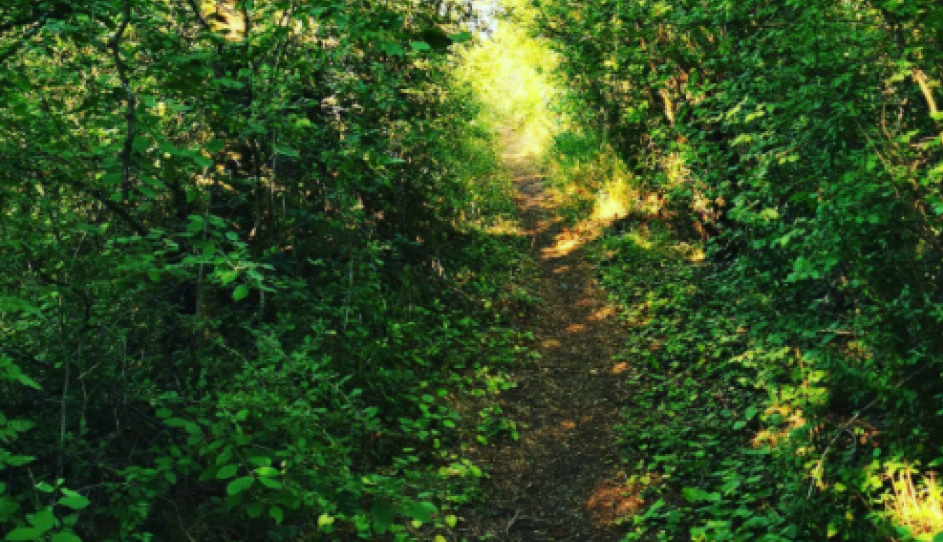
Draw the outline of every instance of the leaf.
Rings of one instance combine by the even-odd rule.
[[[449,36],[450,40],[454,43],[460,43],[470,41],[472,38],[472,34],[468,32],[462,32],[454,34]]]
[[[43,535],[43,531],[34,528],[20,527],[7,534],[4,540],[11,541],[30,541],[39,539]]]
[[[38,390],[42,387],[35,381],[29,377],[21,373],[19,373],[14,376],[19,383]]]
[[[427,523],[431,520],[431,513],[437,511],[436,507],[430,503],[426,502],[414,502],[409,503],[405,508],[406,514],[416,520]]]
[[[238,466],[230,464],[231,465],[226,465],[220,468],[216,475],[217,479],[227,479],[232,478],[236,474],[238,470]]]
[[[256,456],[248,458],[248,462],[254,465],[261,467],[267,467],[271,466],[272,462],[271,458],[264,456]],[[237,419],[239,419],[239,415],[249,412],[247,410],[243,410],[237,415]]]
[[[278,481],[268,477],[263,477],[258,480],[262,485],[270,489],[276,490],[281,489],[282,485]]]
[[[273,146],[274,148],[274,153],[296,158],[300,157],[299,151],[289,147],[277,144]]]
[[[201,167],[206,168],[212,167],[215,162],[211,159],[198,154],[191,157],[194,163]]]
[[[66,532],[61,532],[53,535],[50,542],[82,542],[81,538],[76,535],[72,533]]]
[[[190,221],[186,228],[188,232],[194,233],[199,231],[203,229],[204,225],[204,220],[202,216],[196,215],[190,215],[188,218]]]
[[[225,146],[225,140],[215,139],[208,142],[204,145],[204,149],[208,152],[217,152],[222,151]]]
[[[277,506],[272,506],[269,511],[269,515],[274,519],[277,524],[281,524],[284,518],[284,514],[281,508]]]
[[[331,525],[336,521],[333,517],[327,514],[321,514],[318,519],[318,527],[323,528]]]
[[[239,286],[233,291],[232,297],[235,301],[239,301],[245,298],[249,293],[249,288],[244,284]]]
[[[404,52],[401,46],[394,42],[383,42],[380,46],[385,53],[390,56],[403,56]]]
[[[424,51],[431,50],[431,46],[427,43],[423,41],[413,41],[409,43],[413,50],[420,51]]]
[[[378,534],[382,534],[386,532],[393,523],[394,517],[392,506],[388,501],[377,499],[373,504],[371,508],[371,515],[373,518],[374,528]]]
[[[42,532],[45,532],[53,528],[56,524],[56,519],[51,509],[47,508],[39,511],[30,518],[30,523]]]
[[[246,512],[250,518],[256,518],[261,515],[261,513],[264,507],[264,504],[260,502],[254,502],[246,507]]]
[[[185,151],[177,147],[169,141],[163,140],[158,140],[158,146],[159,150],[165,153],[173,155],[182,155]]]
[[[199,426],[192,422],[181,418],[169,418],[163,422],[169,427],[177,427],[182,428],[189,433],[195,435],[201,433]]]
[[[10,466],[17,467],[25,465],[33,461],[36,458],[32,456],[15,455],[17,456],[9,456],[4,458],[5,463]]]
[[[147,186],[137,186],[136,189],[142,194],[147,197],[152,199],[157,197],[157,192],[151,188]]]
[[[243,478],[238,478],[227,485],[227,494],[232,495],[237,495],[251,488],[255,480],[253,477],[241,477]]]
[[[454,529],[457,525],[458,519],[455,515],[449,515],[444,518],[445,523],[446,523],[449,527],[450,528]]]
[[[81,510],[87,507],[91,504],[91,501],[85,497],[80,495],[73,495],[61,498],[58,502],[59,505],[65,506],[74,510]]]
[[[54,487],[46,482],[41,482],[35,485],[36,489],[42,492],[47,493],[52,493],[55,489]]]
[[[277,476],[281,473],[277,469],[267,466],[256,468],[255,472],[261,476],[266,477]]]

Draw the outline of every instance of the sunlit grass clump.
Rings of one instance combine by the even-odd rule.
[[[915,481],[913,468],[905,466],[895,473],[891,473],[890,477],[893,493],[886,503],[888,512],[891,518],[896,525],[906,528],[910,534],[920,540],[932,540],[934,536],[943,532],[943,490],[937,482],[932,473],[921,480]]]

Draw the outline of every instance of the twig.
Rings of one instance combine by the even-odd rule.
[[[510,536],[510,531],[513,526],[517,520],[520,516],[520,510],[516,510],[514,516],[511,518],[506,527],[505,532],[507,536]]]

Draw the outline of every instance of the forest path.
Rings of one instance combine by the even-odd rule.
[[[529,154],[521,137],[507,131],[503,136],[505,165],[516,180],[518,205],[523,229],[532,240],[532,251],[538,267],[536,282],[528,287],[540,300],[523,326],[534,334],[535,348],[541,357],[516,373],[518,387],[501,395],[500,404],[506,415],[518,424],[519,442],[507,440],[481,452],[491,477],[485,484],[486,505],[465,523],[470,541],[479,539],[522,542],[577,541],[610,542],[621,540],[624,529],[615,525],[615,520],[630,514],[640,503],[626,495],[625,475],[620,469],[616,425],[620,422],[619,407],[630,399],[630,391],[622,387],[628,365],[612,360],[625,329],[617,322],[616,314],[594,282],[594,266],[585,251],[584,242],[589,233],[566,229],[536,157]]]

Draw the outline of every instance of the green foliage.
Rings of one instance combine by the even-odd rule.
[[[636,521],[664,539],[777,540],[866,540],[927,538],[935,534],[898,515],[892,484],[896,462],[930,470],[943,455],[943,435],[939,430],[943,290],[941,286],[941,128],[938,117],[943,9],[936,3],[919,0],[879,3],[759,1],[650,2],[619,0],[580,3],[539,1],[540,32],[555,39],[563,67],[605,147],[614,149],[631,173],[624,181],[639,191],[658,192],[661,211],[623,226],[633,233],[611,241],[612,260],[605,272],[609,287],[635,318],[652,319],[629,343],[628,360],[643,359],[650,373],[638,375],[640,396],[654,413],[645,423],[628,425],[626,442],[657,489],[665,491]],[[706,240],[707,263],[695,270],[678,258],[665,260],[634,237],[653,218],[661,219],[675,240]]]
[[[522,355],[502,319],[515,305],[509,275],[518,268],[517,241],[492,229],[512,207],[507,177],[500,172],[491,132],[471,126],[480,108],[470,86],[455,80],[450,45],[470,38],[430,3],[357,1],[342,3],[230,0],[215,2],[97,0],[86,2],[11,2],[0,11],[0,224],[0,533],[9,540],[306,539],[416,539],[454,526],[451,511],[473,497],[480,470],[461,454],[463,433],[453,396],[500,387],[502,368],[472,368],[467,359],[510,362]]]

